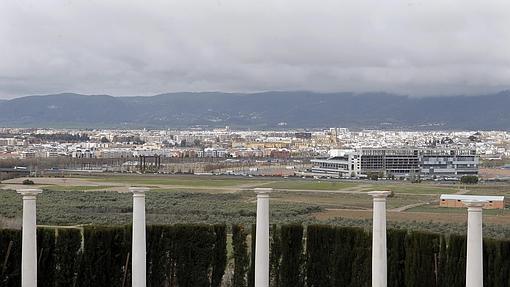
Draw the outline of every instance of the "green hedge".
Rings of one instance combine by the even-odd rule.
[[[270,232],[270,267],[271,287],[302,286],[314,287],[345,286],[355,287],[371,285],[371,235],[363,229],[320,225],[309,225],[306,230],[299,224],[278,226],[272,225]],[[129,287],[131,283],[131,230],[130,226],[110,227],[95,226],[78,229],[63,229],[39,228],[37,232],[39,287],[72,286],[114,287],[118,286]],[[227,229],[225,225],[184,225],[162,226],[147,226],[147,274],[148,286],[211,287],[221,287],[227,263]],[[392,230],[388,230],[387,244],[388,248],[388,286],[397,287],[435,286],[439,287],[454,286],[465,286],[466,237],[461,236]],[[233,225],[232,229],[231,276],[231,286],[244,287],[253,284],[253,253],[256,234],[254,226],[251,231],[252,244],[248,245],[248,232],[242,225]],[[484,287],[510,286],[510,240],[484,239]],[[21,235],[20,230],[0,230],[0,286],[20,287]]]
[[[305,279],[303,269],[304,265],[303,242],[303,226],[295,224],[293,225],[283,225],[281,228],[281,261],[279,271],[279,286],[284,287],[305,287]]]
[[[80,229],[55,229],[39,228],[37,233],[38,251],[38,287],[68,286],[87,287],[117,286],[126,287],[131,286],[131,252],[131,227],[105,227],[99,226]],[[226,227],[219,225],[215,226],[205,225],[177,225],[173,226],[147,226],[147,272],[148,286],[212,287],[220,285],[226,266]],[[21,232],[17,230],[0,230],[0,286],[20,287]],[[8,262],[4,268],[4,261]]]
[[[395,230],[389,229],[387,235],[387,240],[388,256],[387,260],[388,274],[388,287],[398,287],[405,286],[405,281],[406,245],[407,231],[403,230]]]
[[[269,257],[270,263],[270,286],[276,287],[280,286],[279,281],[280,283],[280,275],[281,253],[281,235],[279,230],[276,224],[273,224],[270,230],[270,259]]]
[[[212,265],[211,283],[211,287],[220,287],[227,264],[227,231],[225,225],[215,225],[214,227],[215,239],[213,252]]]
[[[183,287],[207,287],[210,283],[209,273],[212,267],[212,262],[215,238],[214,229],[210,226],[177,225],[175,230],[176,234],[175,238],[176,268],[176,273],[178,286]]]
[[[56,252],[55,254],[56,242],[55,229],[44,228],[40,228],[37,233],[38,259],[38,284],[44,286],[52,286],[52,283],[55,282],[56,264]]]
[[[247,274],[249,265],[249,261],[247,242],[247,233],[242,225],[232,225],[232,244],[233,254],[234,270],[231,284],[235,287],[247,287]]]
[[[484,286],[487,287],[506,286],[510,286],[510,241],[502,241],[489,239],[485,239],[483,244],[484,254]]]
[[[412,232],[407,235],[405,258],[405,280],[406,286],[427,287],[436,287],[438,282],[439,268],[440,235],[422,232]]]
[[[84,236],[84,248],[81,254],[79,269],[76,286],[80,287],[93,286],[111,286],[113,287],[122,286],[124,274],[129,271],[129,267],[125,268],[126,263],[130,261],[129,257],[131,248],[130,229],[122,227],[117,228],[107,227],[88,227],[83,230]]]
[[[55,256],[56,263],[55,266],[55,287],[76,286],[75,274],[77,274],[79,266],[78,256],[81,256],[81,249],[82,235],[80,231],[75,229],[57,229],[56,237]]]
[[[21,232],[17,230],[0,229],[0,286],[11,287],[16,287],[20,286],[21,274]]]
[[[411,232],[400,230],[388,230],[387,240],[388,254],[388,286],[398,287],[433,286],[465,286],[466,240],[465,236],[451,235],[443,235],[420,232]],[[307,227],[306,250],[306,280],[307,286],[370,286],[371,262],[371,235],[362,229],[337,227],[322,225],[311,225]],[[498,287],[510,286],[510,241],[502,240],[484,239],[484,286]]]
[[[250,252],[250,262],[248,271],[247,276],[247,286],[250,287],[255,287],[255,256],[256,236],[256,226],[254,223],[251,227],[251,231]]]
[[[370,266],[371,255],[370,251],[371,241],[369,234],[362,229],[358,228],[344,227],[336,227],[321,225],[313,225],[308,227],[306,256],[307,258],[307,280],[308,286],[370,286],[371,271]]]

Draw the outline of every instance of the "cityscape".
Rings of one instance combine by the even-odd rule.
[[[364,178],[375,173],[385,177],[404,179],[419,176],[423,179],[458,179],[463,175],[478,175],[481,167],[484,180],[506,179],[504,160],[510,158],[510,133],[503,131],[453,131],[415,132],[368,130],[352,131],[346,128],[333,128],[309,131],[297,130],[254,131],[232,130],[227,127],[213,130],[110,130],[34,129],[4,128],[0,130],[0,161],[17,160],[28,162],[29,166],[7,166],[2,167],[37,172],[35,162],[46,159],[50,159],[54,166],[42,166],[39,172],[56,171],[134,172],[241,175],[250,176],[305,176],[345,178]],[[492,170],[487,167],[499,166],[502,171]],[[156,165],[157,169],[146,169]]]
[[[290,0],[99,1],[19,0],[0,2],[0,118],[0,287],[501,287],[510,286],[510,52],[510,1],[415,0],[377,1],[370,0],[322,1]]]
[[[504,241],[510,234],[507,199],[510,176],[510,131],[399,131],[338,128],[313,129],[245,130],[225,127],[212,129],[106,129],[0,128],[0,170],[2,193],[0,224],[7,228],[26,228],[25,217],[32,213],[24,212],[30,205],[23,205],[23,224],[18,220],[21,213],[17,194],[8,191],[17,190],[25,200],[39,198],[37,221],[39,226],[66,226],[88,237],[98,231],[97,227],[85,228],[89,224],[121,226],[100,232],[126,234],[120,228],[129,222],[133,211],[133,243],[132,272],[133,286],[141,286],[147,273],[153,281],[160,275],[151,269],[144,271],[145,248],[155,248],[144,244],[144,228],[147,221],[148,236],[154,236],[156,223],[169,222],[180,224],[232,224],[231,230],[195,230],[204,236],[211,231],[221,242],[229,236],[242,238],[231,245],[235,252],[226,256],[221,286],[243,286],[251,280],[238,269],[237,256],[242,256],[249,233],[241,228],[257,220],[257,228],[248,232],[264,233],[263,228],[269,228],[269,217],[260,219],[260,213],[269,213],[269,198],[271,198],[271,223],[281,224],[282,239],[285,232],[302,232],[305,224],[308,239],[314,238],[314,230],[325,223],[345,234],[373,228],[373,240],[399,242],[403,234],[390,232],[387,239],[378,227],[388,225],[391,230],[416,230],[421,233],[404,235],[410,240],[438,232],[460,236],[466,232],[464,209],[467,202],[475,202],[469,210],[484,209],[484,235]],[[0,240],[12,242],[0,255],[8,257],[15,238],[1,232]],[[387,274],[376,267],[371,276],[384,281]],[[456,237],[443,234],[439,241],[453,244]],[[451,282],[446,273],[428,284],[435,282]],[[112,264],[112,272],[128,272],[127,268]],[[439,254],[453,252],[454,244],[444,250],[437,246]],[[279,282],[259,274],[259,282],[271,280],[271,286]],[[384,267],[383,257],[375,256],[372,262]],[[257,194],[256,201],[257,212],[249,211],[254,207],[252,191]],[[171,257],[164,264],[173,264],[183,259]],[[65,270],[84,275],[76,266]],[[318,278],[298,276],[299,280],[323,280]],[[134,193],[132,208],[126,193]],[[312,261],[315,255],[310,249],[305,255]],[[363,277],[358,281],[351,279],[354,284],[365,284]],[[82,286],[107,279],[92,279]],[[265,246],[265,240],[250,243]],[[148,261],[163,260],[150,255]],[[340,253],[341,257],[361,255]],[[271,240],[279,240],[272,230]],[[315,252],[331,252],[315,247]],[[47,268],[57,268],[49,260]],[[49,270],[49,275],[64,272]],[[408,252],[417,247],[406,245]],[[375,199],[372,210],[370,195]],[[282,257],[279,266],[287,264]],[[387,215],[389,222],[380,221]],[[401,274],[409,281],[410,275]],[[78,280],[74,274],[69,280]],[[372,252],[382,252],[373,247]]]

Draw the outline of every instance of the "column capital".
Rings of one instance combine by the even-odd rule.
[[[27,198],[31,199],[31,198],[35,199],[35,198],[38,194],[42,193],[42,190],[40,189],[16,189],[17,193],[22,195],[24,199]]]
[[[273,189],[271,188],[255,188],[254,191],[257,195],[257,197],[269,197],[269,194],[273,192]]]
[[[144,197],[146,192],[150,190],[150,188],[144,187],[129,187],[129,192],[133,193],[133,196],[136,197]]]
[[[481,211],[486,203],[487,203],[487,201],[481,200],[463,200],[462,202],[468,209],[468,211]]]
[[[391,193],[391,191],[373,191],[366,193],[374,198],[374,200],[386,200],[386,199]]]

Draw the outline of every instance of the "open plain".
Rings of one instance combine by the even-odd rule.
[[[466,220],[466,209],[440,208],[438,204],[440,194],[460,194],[499,195],[510,196],[510,187],[507,183],[467,185],[440,182],[414,183],[403,181],[353,181],[321,180],[294,178],[196,176],[186,175],[121,175],[110,174],[95,176],[29,178],[35,183],[29,187],[41,188],[45,191],[38,199],[38,223],[44,225],[117,224],[129,223],[131,210],[131,197],[126,193],[129,186],[143,186],[150,187],[152,191],[147,194],[147,214],[148,223],[220,223],[224,222],[255,223],[255,195],[252,190],[258,187],[270,187],[275,189],[272,195],[272,221],[276,223],[291,222],[345,222],[351,220],[358,222],[369,222],[371,217],[371,197],[365,193],[375,190],[391,190],[394,194],[388,201],[388,220],[397,224],[413,225],[417,227],[438,224],[453,224],[462,225]],[[18,222],[21,215],[21,199],[13,190],[27,187],[21,183],[27,178],[18,178],[4,181],[0,186],[0,214],[3,222]],[[510,209],[506,208],[502,210],[487,210],[484,214],[485,224],[498,225],[498,229],[505,229],[510,223]]]

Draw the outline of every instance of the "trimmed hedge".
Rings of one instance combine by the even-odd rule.
[[[22,244],[21,239],[21,232],[17,230],[0,229],[0,286],[11,287],[16,287],[20,286],[21,282],[21,248]]]
[[[303,269],[304,265],[303,242],[303,234],[304,230],[302,225],[295,224],[293,225],[283,225],[281,228],[281,260],[279,274],[279,286],[284,287],[305,287],[305,279]]]
[[[439,286],[444,287],[464,287],[466,284],[465,276],[466,268],[466,262],[467,242],[465,236],[451,235],[448,242],[448,247],[446,244],[446,240],[442,240],[440,250],[440,275]]]
[[[175,229],[176,234],[175,238],[176,270],[176,274],[178,286],[183,287],[206,287],[210,285],[209,273],[212,268],[212,261],[214,249],[215,236],[213,227],[209,226],[177,225]]]
[[[86,227],[83,232],[84,240],[84,248],[80,255],[79,270],[76,283],[76,287],[101,286],[111,286],[113,287],[122,286],[124,274],[129,271],[129,267],[125,268],[126,262],[129,262],[129,255],[131,248],[131,235],[130,228],[122,227],[100,227]]]
[[[250,262],[248,272],[247,274],[248,278],[247,286],[250,287],[255,287],[255,256],[256,236],[256,226],[254,223],[251,227],[251,231],[250,254]]]
[[[405,255],[405,280],[406,286],[427,287],[437,287],[439,271],[439,260],[440,242],[441,238],[440,235],[422,232],[410,232],[407,236]]]
[[[79,229],[59,229],[39,228],[37,233],[38,251],[38,287],[60,286],[95,287],[109,286],[131,287],[131,227],[106,227],[98,226]],[[219,225],[215,226],[205,225],[177,225],[173,226],[147,226],[147,272],[148,286],[211,287],[220,285],[226,266],[226,227]],[[0,286],[19,287],[21,282],[20,272],[21,262],[21,230],[0,230]],[[7,265],[2,264],[6,259]]]
[[[394,230],[390,229],[387,233],[387,240],[388,256],[387,260],[388,274],[388,287],[398,287],[405,286],[405,281],[406,245],[407,231],[403,230]]]
[[[227,231],[225,225],[214,225],[215,240],[214,245],[212,262],[211,287],[220,287],[227,264]]]
[[[279,287],[280,275],[281,253],[281,238],[280,231],[275,223],[270,230],[270,256],[269,260],[270,268],[270,286]]]
[[[76,258],[82,254],[80,254],[81,250],[82,235],[80,231],[75,229],[56,229],[55,264],[55,287],[76,286],[75,274],[77,274],[79,266],[79,262]]]
[[[387,240],[388,254],[388,286],[398,287],[433,286],[465,286],[466,242],[466,236],[450,235],[451,236],[420,232],[411,232],[400,230],[388,230]],[[370,286],[371,266],[371,235],[362,229],[338,227],[322,225],[311,225],[307,228],[306,251],[306,280],[307,286]],[[505,240],[484,239],[484,286],[498,287],[510,285],[510,241]]]
[[[483,244],[484,256],[484,286],[489,287],[510,286],[510,241],[502,241],[489,239],[485,239]]]
[[[248,249],[247,244],[247,233],[242,225],[232,225],[232,246],[233,250],[234,272],[231,284],[235,287],[247,287],[247,275],[249,263]]]
[[[314,287],[345,286],[371,286],[371,234],[360,228],[340,227],[321,225],[310,225],[304,230],[303,225],[272,226],[270,232],[270,286],[303,286]],[[62,286],[127,287],[131,286],[131,230],[130,226],[110,227],[97,226],[80,229],[52,228],[39,228],[37,233],[38,251],[38,287]],[[162,226],[147,226],[147,274],[148,286],[217,287],[222,286],[227,260],[227,230],[225,225],[184,225]],[[388,286],[397,287],[435,286],[439,287],[454,286],[465,286],[466,236],[450,236],[420,232],[409,232],[401,230],[388,230],[387,244],[388,248]],[[484,287],[510,286],[510,240],[484,239]],[[21,247],[21,232],[17,230],[0,230],[0,286],[20,287]],[[231,286],[244,287],[253,284],[253,279],[248,280],[253,271],[252,257],[256,233],[252,227],[252,248],[248,248],[248,233],[242,225],[233,225],[232,230],[232,254],[233,270]]]

